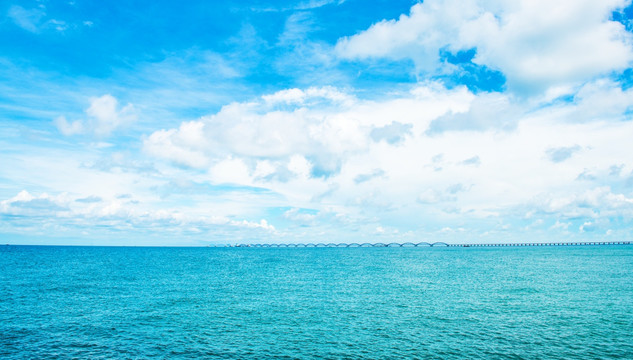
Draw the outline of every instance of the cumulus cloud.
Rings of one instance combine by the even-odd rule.
[[[580,218],[591,219],[595,220],[612,216],[623,216],[627,218],[633,218],[633,197],[629,197],[622,193],[615,192],[608,186],[595,187],[573,194],[563,196],[556,194],[551,194],[546,198],[533,205],[538,209],[546,213],[555,214],[559,217],[566,220]]]
[[[626,0],[592,1],[541,1],[525,0],[517,2],[480,1],[430,0],[412,6],[409,15],[402,15],[396,20],[384,20],[355,35],[340,39],[335,47],[339,56],[346,59],[365,59],[369,58],[412,59],[420,72],[433,73],[451,71],[451,65],[441,62],[440,51],[444,49],[455,51],[475,49],[476,53],[471,62],[499,70],[504,74],[510,88],[521,93],[542,91],[552,87],[580,83],[599,75],[627,68],[633,59],[632,36],[622,23],[610,20],[612,12],[627,5]]]
[[[248,167],[243,160],[239,159],[228,158],[215,164],[210,170],[211,179],[216,183],[243,184],[249,182],[249,178],[250,176]]]
[[[593,221],[603,216],[625,216],[630,206],[617,196],[604,195],[610,203],[622,202],[621,207],[584,207],[579,204],[555,205],[597,186],[610,185],[612,194],[632,198],[627,184],[633,165],[628,149],[633,132],[633,121],[622,121],[628,107],[613,112],[605,105],[605,115],[590,119],[579,118],[586,102],[611,101],[594,90],[562,101],[523,101],[504,94],[474,93],[463,87],[447,88],[437,83],[424,82],[411,87],[410,91],[393,92],[381,98],[361,99],[352,92],[333,88],[289,89],[223,107],[217,113],[148,134],[142,139],[146,156],[129,163],[114,156],[82,161],[82,172],[52,171],[52,166],[38,168],[52,184],[73,183],[60,190],[83,192],[55,205],[41,199],[39,206],[50,205],[47,214],[88,223],[108,222],[119,227],[157,229],[162,221],[168,227],[195,228],[203,232],[213,228],[212,220],[224,229],[266,230],[260,219],[275,221],[275,230],[291,239],[299,231],[305,231],[301,238],[345,231],[370,234],[378,226],[414,237],[437,232],[444,228],[468,227],[464,224],[484,224],[494,229],[514,220],[515,229],[549,229],[555,222],[574,223],[567,228],[557,227],[553,230],[579,233],[580,221]],[[45,214],[34,206],[8,205],[6,214]],[[543,215],[544,223],[525,223],[522,216],[531,211]],[[470,128],[450,127],[450,121],[478,122]],[[313,209],[315,213],[300,211],[280,215],[280,209]],[[28,162],[30,167],[56,162],[41,159]],[[577,89],[607,86],[597,80]],[[430,131],[440,119],[445,122],[441,131]],[[100,183],[100,192],[91,192],[89,184]],[[3,169],[5,173],[21,162],[16,161]],[[121,194],[133,194],[133,199],[116,198]],[[171,206],[179,201],[186,205]]]
[[[70,122],[66,120],[65,116],[60,116],[54,120],[54,123],[57,128],[63,135],[67,136],[79,134],[84,132],[84,126],[82,121],[78,120]]]
[[[213,229],[217,231],[235,229],[250,229],[267,233],[276,233],[276,228],[265,219],[257,221],[240,220],[226,216],[211,214],[189,213],[176,209],[152,209],[138,201],[131,199],[127,196],[120,196],[106,199],[93,195],[85,197],[77,197],[64,192],[54,196],[44,193],[36,196],[24,190],[13,197],[0,202],[0,216],[6,215],[22,219],[19,224],[7,222],[0,227],[4,231],[17,231],[12,226],[29,224],[34,225],[39,221],[40,225],[53,226],[61,231],[75,233],[86,230],[94,229],[96,225],[105,231],[117,231],[134,229],[145,229],[162,232],[176,232],[189,229]]]
[[[615,119],[626,120],[630,119],[630,112],[633,108],[633,87],[623,91],[622,84],[606,79],[598,79],[582,86],[574,96],[575,112],[574,118],[569,119],[575,122],[580,122]]]
[[[465,19],[475,17],[478,13],[478,9],[472,4],[465,4],[454,1],[450,2],[429,1],[412,6],[409,15],[402,14],[398,20],[384,20],[373,25],[368,29],[356,35],[340,39],[336,46],[336,50],[340,57],[351,59],[361,59],[375,57],[385,57],[395,59],[412,59],[420,70],[429,72],[435,70],[439,65],[439,50],[447,45],[448,39],[457,37],[459,29],[457,25]]]
[[[350,95],[340,91],[335,88],[330,86],[324,87],[313,87],[303,90],[295,88],[282,90],[272,94],[262,96],[264,102],[271,105],[290,104],[298,104],[302,105],[308,102],[312,105],[328,105],[329,103],[340,104],[352,104],[356,99]]]
[[[445,131],[459,131],[486,130],[492,128],[506,130],[512,130],[523,116],[525,112],[524,104],[517,102],[512,102],[510,96],[506,94],[494,93],[485,93],[479,95],[470,103],[467,110],[461,109],[457,111],[452,111],[433,120],[427,130],[428,134],[432,135],[441,133]]]
[[[457,111],[465,106],[471,98],[469,93],[463,89],[447,90],[432,84],[414,90],[403,98],[378,102],[357,100],[354,96],[329,87],[285,90],[245,103],[234,103],[224,107],[216,114],[191,122],[185,122],[177,129],[161,130],[155,132],[145,139],[144,148],[148,153],[184,165],[199,168],[212,168],[212,177],[218,179],[224,174],[234,174],[237,168],[222,170],[229,162],[235,165],[239,162],[242,176],[247,172],[263,178],[285,171],[298,176],[329,176],[339,172],[344,159],[353,154],[367,150],[372,141],[384,141],[390,145],[395,145],[414,131],[426,128],[429,119],[450,109]],[[400,116],[403,122],[386,121],[383,115]]]
[[[64,194],[54,197],[44,193],[38,196],[34,196],[27,191],[23,190],[13,197],[2,201],[0,201],[0,210],[2,213],[14,215],[48,215],[68,210],[68,200]]]
[[[558,220],[549,228],[552,229],[558,229],[567,230],[571,224],[571,222],[561,222]]]
[[[86,111],[86,113],[91,120],[90,124],[95,134],[101,136],[106,136],[119,127],[136,119],[134,112],[133,104],[128,104],[120,109],[118,107],[118,101],[112,96],[107,94],[100,97],[90,99],[91,105]]]
[[[144,149],[151,154],[163,158],[171,160],[177,163],[192,167],[199,168],[207,166],[209,161],[204,151],[205,147],[206,149],[203,130],[204,126],[204,122],[183,122],[178,129],[160,130],[153,133],[144,141]]]
[[[590,222],[584,222],[579,228],[580,231],[583,232],[592,232],[596,230],[596,226],[594,223]]]
[[[294,222],[304,226],[309,225],[313,225],[317,217],[317,213],[313,210],[297,208],[292,208],[283,213],[284,218],[288,219]]]
[[[96,97],[90,98],[90,105],[85,111],[88,119],[82,120],[68,121],[63,115],[54,120],[54,124],[62,134],[67,136],[85,133],[90,133],[101,137],[108,136],[115,130],[136,120],[136,115],[135,110],[132,104],[128,104],[120,108],[117,99],[107,94],[100,97]]]
[[[611,164],[621,164],[621,171],[631,171],[633,164],[624,149],[633,135],[633,123],[620,121],[621,114],[616,113],[589,121],[575,121],[588,97],[565,102],[515,101],[505,94],[472,93],[464,88],[447,89],[434,83],[419,84],[409,92],[378,100],[363,100],[335,89],[285,90],[246,102],[227,105],[216,114],[183,124],[178,128],[157,131],[145,139],[145,151],[157,157],[202,172],[204,180],[216,184],[230,184],[267,189],[282,199],[280,205],[292,207],[367,213],[389,209],[407,219],[412,217],[403,209],[433,208],[436,203],[442,210],[430,217],[460,214],[480,218],[496,217],[549,192],[563,197],[594,186],[611,173]],[[476,121],[477,125],[449,127],[451,121],[463,122]],[[432,131],[439,121],[446,122],[443,129]],[[568,146],[555,146],[563,140]]]

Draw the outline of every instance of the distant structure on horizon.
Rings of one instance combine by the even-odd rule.
[[[260,244],[245,244],[227,245],[227,247],[241,247],[264,248],[297,247],[332,248],[369,247],[524,247],[547,246],[584,246],[607,245],[631,245],[633,242],[629,241],[613,241],[609,242],[569,242],[531,243],[502,243],[456,244],[441,242],[433,242],[435,243],[423,242],[415,243],[411,242],[399,243],[395,242],[389,243],[302,243],[282,243]]]

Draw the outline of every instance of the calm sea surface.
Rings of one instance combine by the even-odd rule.
[[[0,251],[0,359],[47,358],[193,358],[252,359],[273,358],[335,358],[546,359],[633,359],[633,246],[598,246],[539,248],[317,248],[268,249],[238,248],[141,248],[1,246]]]

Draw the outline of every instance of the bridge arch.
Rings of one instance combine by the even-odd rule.
[[[416,247],[422,246],[426,246],[431,247],[432,245],[431,243],[427,242],[420,242],[415,244]]]
[[[375,243],[374,242],[373,247],[386,247],[388,246],[384,243]]]
[[[444,242],[435,242],[429,245],[432,247],[436,246],[445,247],[449,247],[449,244],[448,244]]]
[[[393,242],[391,243],[389,243],[384,246],[386,247],[402,247],[402,244],[401,243]]]
[[[360,247],[360,244],[358,243],[350,243],[345,247]]]
[[[414,247],[417,245],[411,242],[406,242],[399,245],[402,247]]]

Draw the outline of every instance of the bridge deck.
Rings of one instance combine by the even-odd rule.
[[[413,243],[412,242],[398,243],[394,242],[390,243],[330,243],[326,244],[322,243],[306,243],[299,243],[243,244],[229,245],[231,247],[320,247],[335,248],[358,247],[523,247],[546,246],[584,246],[607,245],[631,245],[633,242],[629,241],[612,241],[606,242],[563,242],[541,243],[479,243],[467,244],[463,243],[459,244],[453,243],[436,242],[432,243],[425,242]]]

